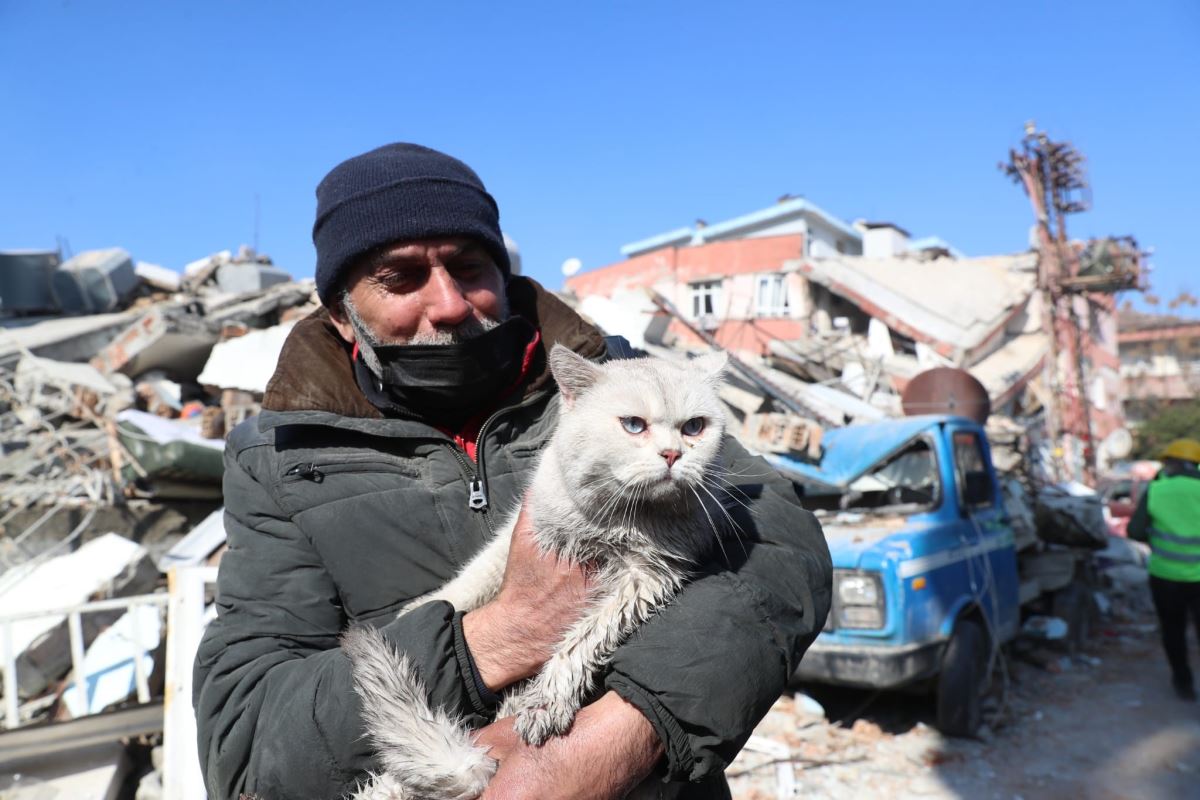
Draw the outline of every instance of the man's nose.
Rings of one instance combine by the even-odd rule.
[[[425,316],[433,327],[458,325],[473,313],[473,308],[466,298],[459,284],[447,270],[440,268],[431,269],[429,278],[424,288]]]

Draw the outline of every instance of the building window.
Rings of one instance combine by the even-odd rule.
[[[694,283],[690,284],[692,317],[697,319],[706,316],[712,316],[718,313],[720,303],[721,281],[714,280]]]
[[[786,277],[781,274],[758,275],[755,299],[756,314],[760,316],[786,316],[790,314]]]

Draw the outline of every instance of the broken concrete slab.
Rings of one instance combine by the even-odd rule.
[[[114,413],[131,403],[128,379],[121,375],[122,381],[109,380],[90,364],[57,361],[28,354],[20,360],[14,374],[14,388],[23,405],[55,413],[78,415],[80,405],[86,405],[101,414]]]
[[[108,800],[119,797],[123,780],[129,769],[124,746],[115,739],[81,750],[77,749],[43,758],[7,765],[0,773],[0,796],[5,800]]]
[[[157,565],[161,573],[166,573],[174,566],[197,566],[207,563],[214,553],[225,544],[227,537],[224,525],[224,506],[214,511],[194,528],[189,533],[158,560]]]
[[[0,319],[0,367],[12,368],[26,352],[52,359],[71,362],[86,361],[91,358],[141,314],[135,310],[78,317],[33,317]]]
[[[292,282],[291,276],[284,271],[269,265],[260,263],[234,261],[220,265],[216,271],[217,286],[221,291],[238,294],[260,292],[274,285]]]
[[[139,283],[130,254],[120,247],[101,250],[83,251],[62,264],[52,277],[51,288],[60,308],[66,313],[91,314],[111,312],[119,308],[131,298]]]
[[[102,590],[126,570],[135,565],[146,553],[143,547],[115,533],[109,533],[85,543],[72,553],[37,560],[11,568],[0,575],[0,600],[5,614],[16,614],[61,608],[81,604],[98,591]],[[39,637],[63,621],[64,615],[22,620],[12,623],[11,633],[15,653],[22,652]]]
[[[203,370],[196,379],[200,384],[221,389],[236,389],[261,395],[265,392],[266,385],[275,370],[285,340],[295,325],[294,321],[262,330],[255,330],[238,337],[217,344],[213,347]]]
[[[68,624],[64,621],[37,638],[17,659],[17,673],[20,698],[27,699],[40,696],[53,687],[70,672],[72,657]],[[104,588],[103,593],[110,598],[120,598],[150,593],[158,586],[161,576],[150,556],[140,558],[133,567],[123,571]],[[85,648],[89,647],[106,630],[127,612],[123,609],[97,611],[81,615],[79,631]]]
[[[51,279],[61,262],[60,252],[56,251],[23,250],[0,252],[0,311],[10,314],[25,314],[53,311],[57,309],[57,303],[51,291]]]
[[[144,283],[156,290],[168,292],[177,292],[181,290],[183,277],[180,273],[159,265],[142,262],[137,262],[134,268],[137,275]]]
[[[175,381],[195,381],[218,337],[210,324],[181,306],[154,306],[118,335],[92,358],[91,363],[106,374],[119,371],[132,377],[151,370],[159,370]]]
[[[272,286],[262,293],[249,296],[224,294],[202,299],[206,318],[217,324],[241,322],[255,328],[263,328],[276,324],[278,318],[285,310],[300,306],[310,306],[315,309],[316,305],[313,300],[315,284],[310,280]]]

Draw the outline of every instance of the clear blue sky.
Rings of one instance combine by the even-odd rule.
[[[938,234],[971,255],[1021,250],[1032,218],[1026,199],[996,168],[1031,117],[1054,137],[1071,139],[1089,158],[1095,210],[1072,219],[1073,236],[1131,233],[1154,250],[1154,289],[1165,298],[1185,289],[1200,293],[1196,188],[1200,185],[1200,4],[1187,0],[1146,3],[1106,2],[721,3],[91,2],[80,0],[0,0],[0,249],[52,246],[64,236],[74,250],[123,245],[139,259],[172,267],[252,239],[255,194],[261,205],[259,247],[299,278],[313,274],[311,229],[315,184],[339,160],[388,141],[409,140],[443,149],[475,167],[499,201],[504,229],[521,245],[527,273],[558,288],[562,260],[578,256],[587,269],[620,259],[619,245],[702,219],[714,222],[770,205],[784,192],[802,195],[838,216],[893,219],[917,236]]]

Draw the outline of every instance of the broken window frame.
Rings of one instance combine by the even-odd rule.
[[[815,511],[860,513],[870,515],[887,515],[925,513],[935,511],[943,504],[945,496],[944,480],[937,443],[931,435],[923,434],[908,440],[879,460],[845,488],[806,483],[802,501],[805,508]],[[884,502],[878,505],[858,504],[863,501],[878,498],[881,492],[877,490],[862,491],[854,488],[856,484],[874,476],[918,445],[923,445],[931,455],[932,493],[927,501]],[[894,484],[882,492],[885,496],[890,489],[903,488],[900,484]]]
[[[767,273],[756,276],[755,293],[755,315],[763,317],[786,317],[791,315],[788,285],[785,273]]]
[[[708,280],[693,282],[688,284],[690,300],[691,319],[697,319],[716,316],[719,312],[723,281],[719,279],[708,279]]]
[[[988,499],[973,504],[969,503],[967,495],[968,475],[982,473],[989,478],[989,486],[991,486],[987,465],[988,461],[983,449],[981,438],[977,432],[969,430],[955,430],[951,436],[951,448],[954,465],[954,470],[960,504],[963,509],[970,510],[987,508],[995,504],[996,498],[994,485],[990,490]],[[976,457],[981,469],[968,469],[960,455],[966,453]],[[970,440],[965,449],[961,446]]]

